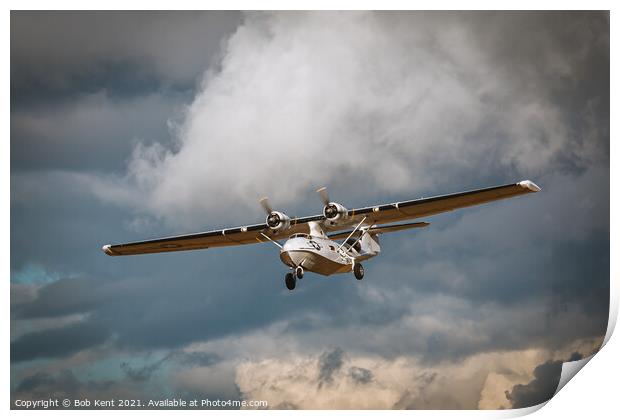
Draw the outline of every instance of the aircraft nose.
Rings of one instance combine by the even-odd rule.
[[[288,240],[283,244],[282,251],[287,251],[292,249],[295,247],[293,243],[293,240]]]

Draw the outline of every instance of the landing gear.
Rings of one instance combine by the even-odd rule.
[[[288,290],[294,290],[296,285],[296,279],[293,273],[287,273],[285,277],[285,283]]]
[[[355,263],[353,266],[353,270],[355,278],[358,280],[362,280],[364,276],[364,270],[363,266],[359,263]]]
[[[297,279],[299,279],[303,278],[304,272],[304,271],[303,267],[299,266],[298,266],[293,269],[293,272],[290,272],[285,275],[285,282],[287,289],[291,291],[295,289]]]

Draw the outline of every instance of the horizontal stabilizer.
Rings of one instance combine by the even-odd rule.
[[[414,223],[410,223],[391,225],[374,227],[368,230],[370,234],[381,234],[386,233],[415,228],[422,228],[426,227],[431,223],[425,222],[416,222]],[[338,234],[329,235],[329,239],[335,240],[347,238],[351,233],[353,231],[345,231],[347,232],[336,233]]]
[[[422,228],[426,227],[431,224],[427,222],[418,222],[414,223],[409,223],[393,225],[383,226],[372,228],[368,231],[372,234],[380,234],[397,231],[415,228]]]

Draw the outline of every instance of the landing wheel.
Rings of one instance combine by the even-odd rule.
[[[353,267],[353,269],[354,275],[357,280],[362,280],[364,276],[364,270],[363,266],[359,263],[355,263]]]
[[[304,274],[304,270],[303,267],[299,266],[298,265],[295,269],[295,275],[298,279],[302,279]]]
[[[296,279],[293,273],[287,273],[285,277],[285,283],[288,290],[294,290],[296,285]]]

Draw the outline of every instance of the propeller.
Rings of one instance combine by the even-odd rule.
[[[325,205],[328,205],[330,202],[329,196],[326,187],[322,187],[317,190],[317,192],[321,197],[321,198]]]
[[[260,199],[259,202],[262,207],[268,215],[272,213],[273,211],[273,210],[269,202],[269,199],[266,197],[264,197]]]

